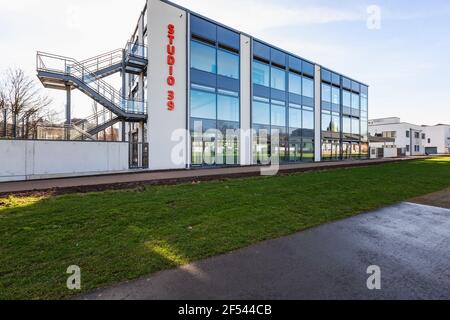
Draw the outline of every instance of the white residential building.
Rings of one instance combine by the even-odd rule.
[[[406,156],[410,156],[432,154],[445,154],[450,153],[449,147],[450,141],[450,126],[446,125],[426,126],[413,124],[401,121],[401,119],[397,117],[392,117],[388,118],[385,118],[369,120],[369,131],[370,135],[375,137],[394,138],[396,147],[402,149],[402,151]]]
[[[450,125],[439,124],[434,126],[425,126],[423,127],[426,133],[425,146],[426,152],[429,154],[450,154]]]

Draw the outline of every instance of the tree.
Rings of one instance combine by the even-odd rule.
[[[39,123],[43,122],[48,112],[47,107],[51,104],[52,100],[47,96],[41,94],[34,81],[27,76],[23,70],[19,69],[9,69],[6,73],[4,83],[4,93],[7,109],[9,109],[10,116],[12,123],[12,136],[15,138],[19,135],[18,128],[21,123],[21,136],[29,139],[30,135],[35,136],[35,132]]]
[[[7,135],[7,102],[5,90],[2,83],[0,81],[0,114],[2,117],[2,122],[0,118],[0,126],[1,124],[0,133],[0,137],[6,137]]]

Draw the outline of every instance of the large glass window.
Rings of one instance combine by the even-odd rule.
[[[352,94],[352,108],[355,109],[359,109],[360,107],[360,99],[358,94]]]
[[[330,132],[331,130],[332,125],[331,120],[331,115],[328,113],[324,113],[326,112],[322,113],[322,131],[326,131]]]
[[[314,98],[314,82],[312,79],[305,77],[303,77],[302,82],[303,82],[302,91],[302,95],[309,98]]]
[[[364,111],[368,111],[368,100],[367,96],[361,95],[361,110]]]
[[[338,105],[340,105],[340,89],[336,87],[333,86],[332,89],[332,103]]]
[[[347,107],[351,107],[351,93],[349,91],[343,90],[343,105]]]
[[[271,86],[272,88],[284,91],[286,90],[286,72],[283,70],[272,66],[271,71]]]
[[[314,112],[311,110],[303,109],[303,125],[303,129],[313,130],[314,128]]]
[[[224,51],[225,50],[218,50],[218,74],[224,76],[236,79],[239,79],[239,56],[236,54]]]
[[[352,121],[352,134],[357,135],[361,134],[360,133],[360,124],[359,119],[355,118],[353,118]]]
[[[332,122],[331,131],[334,132],[340,132],[340,118],[339,114],[333,113],[332,116]]]
[[[328,102],[331,103],[331,86],[326,84],[322,84],[322,101]]]
[[[273,126],[284,127],[286,126],[286,110],[285,106],[280,105],[276,104],[272,104],[271,109],[271,123]]]
[[[294,108],[290,108],[289,111],[289,127],[292,128],[301,128],[302,126],[302,112],[300,109]]]
[[[350,134],[352,132],[351,129],[351,118],[349,117],[343,117],[343,132],[346,133]]]
[[[217,116],[218,120],[230,121],[235,122],[239,122],[239,108],[239,101],[238,97],[235,96],[219,94],[218,97],[218,114]]]
[[[253,123],[263,125],[270,125],[270,105],[268,101],[260,100],[256,100],[256,98],[253,102],[253,107],[252,111]]]
[[[191,41],[191,67],[195,69],[212,73],[217,73],[216,60],[216,48],[205,44],[200,43],[196,41]]]
[[[265,64],[255,61],[253,64],[253,83],[256,84],[268,87],[270,86],[270,69],[269,65]]]
[[[299,95],[302,95],[302,77],[299,75],[293,73],[289,73],[289,92],[292,93]]]
[[[216,94],[212,92],[202,91],[195,89],[191,89],[191,117],[197,118],[210,119],[216,119]]]

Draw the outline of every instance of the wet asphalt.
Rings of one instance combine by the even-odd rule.
[[[252,299],[309,299],[450,299],[450,210],[409,203],[396,205],[311,229],[294,235],[260,243],[234,252],[197,262],[184,267],[160,272],[145,278],[104,289],[82,296],[77,299],[136,299],[179,300],[220,299],[229,300]],[[367,285],[367,268],[373,265],[379,266],[381,271],[381,290],[368,290]]]

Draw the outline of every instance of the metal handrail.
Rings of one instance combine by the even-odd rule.
[[[128,113],[142,114],[146,113],[144,101],[127,99],[122,97],[120,92],[109,84],[102,80],[96,78],[92,71],[87,69],[75,59],[58,55],[41,52],[37,52],[37,67],[38,71],[48,71],[72,76],[83,82],[87,86],[96,92],[101,96],[110,101],[118,108]],[[56,60],[64,63],[64,68],[53,69],[48,67],[44,62],[45,58]],[[136,110],[135,105],[137,103],[142,103],[142,111]],[[93,81],[86,81],[91,80]]]

